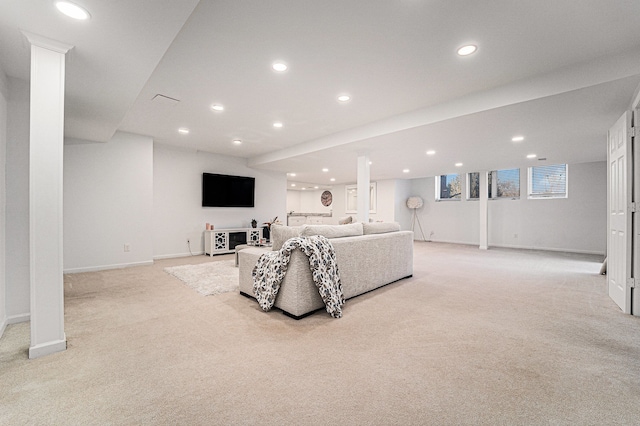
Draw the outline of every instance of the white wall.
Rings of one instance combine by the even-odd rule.
[[[173,257],[190,255],[186,240],[191,239],[191,249],[194,254],[204,252],[204,223],[212,223],[217,228],[249,227],[251,219],[255,218],[260,224],[277,216],[286,218],[286,174],[248,169],[245,159],[220,156],[156,144],[148,137],[119,132],[107,143],[75,143],[65,145],[64,204],[64,256],[65,272],[77,272],[151,263],[154,258]],[[256,208],[201,208],[201,181],[203,171],[256,177]],[[125,251],[125,244],[131,251]]]
[[[0,243],[0,338],[5,328],[7,319],[6,308],[6,280],[5,275],[6,271],[5,264],[5,255],[6,251],[5,242],[6,208],[6,156],[7,134],[8,86],[8,82],[2,68],[0,68]]]
[[[299,212],[324,213],[322,214],[332,213],[332,207],[333,203],[329,206],[324,206],[321,201],[321,196],[324,190],[307,190],[303,191],[290,191],[293,192],[298,192],[300,201]]]
[[[396,180],[381,180],[376,182],[376,214],[370,214],[370,219],[376,221],[391,222],[396,221],[395,213],[397,205],[396,186]]]
[[[399,222],[404,230],[410,230],[411,228],[410,224],[412,216],[412,211],[406,207],[406,200],[412,195],[411,190],[411,180],[405,179],[400,179],[395,181],[395,202],[394,221]]]
[[[568,189],[569,197],[565,199],[545,199],[531,200],[527,198],[527,169],[521,169],[520,177],[521,195],[520,200],[489,200],[489,246],[497,246],[554,250],[604,254],[606,249],[606,162],[569,164],[568,179]],[[422,196],[425,206],[417,211],[428,240],[479,245],[479,201],[435,201],[435,177],[412,180],[411,188],[412,195]],[[415,239],[423,239],[416,231]]]
[[[298,213],[332,213],[332,218],[325,218],[324,223],[331,224],[337,224],[341,217],[351,216],[355,217],[357,213],[346,213],[346,185],[335,185],[331,188],[333,203],[328,207],[322,206],[320,199],[323,190],[304,191],[292,190],[287,190],[287,212],[294,211]],[[395,221],[400,222],[405,214],[403,208],[410,186],[410,180],[382,180],[376,182],[376,213],[370,213],[370,220],[389,222]]]
[[[64,272],[75,272],[151,263],[153,258],[153,140],[149,137],[117,132],[108,143],[78,143],[65,145],[64,165]],[[124,245],[129,245],[130,251],[125,252]]]
[[[286,205],[286,209],[287,213],[292,212],[302,212],[301,207],[301,191],[287,190]],[[282,222],[285,223],[284,219]]]
[[[489,245],[546,249],[567,249],[573,251],[604,254],[606,250],[606,232],[607,220],[606,215],[607,191],[606,162],[576,164],[568,167],[568,199],[554,199],[532,200],[526,198],[527,170],[521,170],[521,199],[514,203],[506,201],[490,202],[489,221]]]
[[[189,255],[186,239],[191,240],[191,249],[194,254],[204,252],[204,232],[206,223],[212,223],[216,229],[250,227],[251,219],[256,219],[259,225],[277,216],[285,222],[287,201],[286,174],[252,169],[246,166],[246,159],[216,155],[173,147],[155,143],[154,148],[154,170],[153,241],[155,258],[182,256]],[[201,207],[202,172],[255,177],[255,208],[225,208]]]
[[[411,185],[411,196],[420,196],[424,202],[424,206],[416,211],[426,240],[467,244],[479,244],[479,203],[475,201],[435,201],[435,177],[413,179]],[[417,223],[414,227],[414,238],[418,240],[424,239]],[[463,193],[465,192],[463,183]],[[411,222],[408,227],[411,228]]]
[[[5,235],[6,259],[6,302],[8,322],[25,321],[29,319],[30,305],[29,206],[29,85],[27,81],[9,78],[9,99],[7,117],[6,168],[6,227]]]

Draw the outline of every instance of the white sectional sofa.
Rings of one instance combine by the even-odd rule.
[[[279,250],[287,239],[300,236],[322,235],[328,238],[334,247],[345,299],[351,298],[401,279],[411,277],[413,273],[413,231],[400,231],[400,226],[395,223],[354,223],[346,225],[305,225],[294,227],[273,225],[271,231],[272,248],[248,248],[239,252],[239,281],[240,293],[249,297],[254,297],[252,271],[259,257],[266,250]],[[308,259],[299,249],[292,253],[288,269],[279,291],[274,306],[282,310],[286,315],[299,319],[319,309],[324,309],[324,304],[312,279]]]

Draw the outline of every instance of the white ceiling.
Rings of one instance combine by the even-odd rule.
[[[153,136],[155,141],[191,149],[247,158],[252,167],[295,173],[302,185],[355,182],[357,156],[364,152],[372,158],[372,180],[429,176],[443,173],[521,167],[544,162],[525,159],[530,152],[546,158],[546,163],[604,161],[606,131],[629,105],[640,82],[640,3],[636,0],[537,0],[533,3],[508,0],[486,2],[451,0],[245,0],[134,0],[122,1],[76,0],[93,15],[89,22],[75,22],[57,12],[51,0],[1,0],[0,5],[0,66],[9,77],[29,79],[29,48],[21,29],[75,46],[67,58],[65,137],[105,142],[118,130]],[[478,52],[468,57],[459,57],[454,51],[467,42],[478,45]],[[290,70],[279,74],[269,68],[276,59],[286,61]],[[156,93],[176,99],[177,103],[152,101]],[[344,92],[353,96],[350,102],[340,105],[335,98]],[[208,107],[215,102],[225,105],[224,112],[214,112]],[[526,136],[522,143],[510,142],[516,133]],[[188,136],[177,133],[180,126],[190,128]],[[285,127],[275,130],[272,122],[281,121]],[[231,143],[236,137],[244,142],[239,147]],[[433,157],[424,154],[429,148],[437,152]]]

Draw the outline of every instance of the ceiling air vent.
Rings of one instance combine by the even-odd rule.
[[[180,102],[178,99],[173,98],[160,94],[156,94],[152,99],[153,102],[158,105],[167,106],[174,106]]]

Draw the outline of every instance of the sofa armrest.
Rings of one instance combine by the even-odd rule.
[[[252,247],[250,248],[246,248],[238,252],[239,272],[239,291],[249,296],[254,297],[252,272],[259,258],[262,254],[272,250],[269,248]]]

